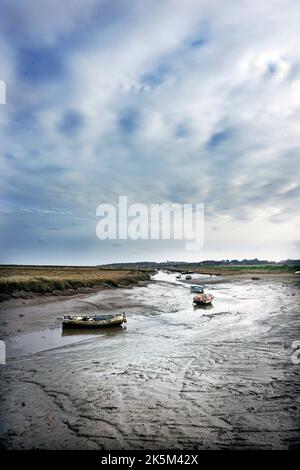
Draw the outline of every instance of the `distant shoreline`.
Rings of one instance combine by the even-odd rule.
[[[212,278],[208,277],[204,280],[201,278],[198,279],[194,277],[192,280],[183,280],[182,282],[190,284],[203,284],[207,285],[221,283],[231,283],[243,281],[247,281],[267,282],[271,281],[286,282],[291,282],[300,283],[300,276],[290,272],[276,273],[267,272],[262,273],[246,272],[238,272],[224,273],[225,272],[216,274],[211,272]],[[199,272],[199,274],[209,274],[204,272]]]
[[[202,268],[197,268],[192,271],[195,273],[213,275],[231,276],[234,275],[263,275],[267,274],[282,275],[288,274],[289,275],[294,275],[296,271],[300,269],[300,266],[274,266],[268,266],[225,266],[221,266]]]

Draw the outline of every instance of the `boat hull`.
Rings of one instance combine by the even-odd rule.
[[[71,319],[63,319],[62,324],[63,328],[73,328],[86,329],[84,328],[92,329],[103,328],[122,325],[123,322],[126,322],[126,317],[123,315],[120,315],[109,318],[107,318],[100,320],[93,320],[75,319],[77,318]]]
[[[195,296],[194,295],[193,302],[194,304],[199,305],[207,305],[211,304],[214,298],[214,296],[210,294],[199,294]]]

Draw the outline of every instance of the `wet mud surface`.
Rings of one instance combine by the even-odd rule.
[[[1,414],[0,437],[2,447],[13,449],[224,449],[273,449],[300,448],[300,365],[292,362],[292,342],[300,339],[300,286],[290,281],[256,281],[243,279],[225,283],[220,279],[208,286],[207,291],[215,295],[212,308],[193,308],[189,285],[176,280],[174,275],[159,273],[154,282],[142,287],[104,291],[87,296],[33,305],[5,306],[0,313],[1,330],[7,338],[7,364],[1,367]],[[120,327],[92,332],[82,331],[62,333],[59,317],[64,313],[87,312],[127,311],[128,322],[126,329]],[[192,281],[206,284],[207,278]]]

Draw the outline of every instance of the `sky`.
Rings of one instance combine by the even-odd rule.
[[[0,225],[0,263],[93,265],[111,262],[222,259],[254,258],[279,260],[299,257],[300,245],[299,177],[300,169],[300,2],[293,0],[243,1],[219,0],[53,0],[0,0],[0,78],[6,85],[6,104],[0,104]],[[204,245],[197,251],[186,251],[183,240],[99,240],[96,235],[97,206],[103,203],[116,204],[120,195],[126,195],[131,203],[154,204],[160,203],[205,204]]]

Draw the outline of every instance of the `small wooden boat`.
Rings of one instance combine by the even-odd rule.
[[[191,293],[196,293],[203,294],[204,292],[204,287],[200,285],[192,285],[190,289],[191,289]]]
[[[199,294],[195,295],[193,299],[193,303],[199,305],[204,305],[211,304],[214,298],[215,297],[211,294],[206,294],[202,293],[204,294]]]
[[[120,314],[109,314],[89,316],[82,316],[64,315],[62,323],[63,328],[100,328],[105,327],[118,326],[127,321],[125,313]]]

